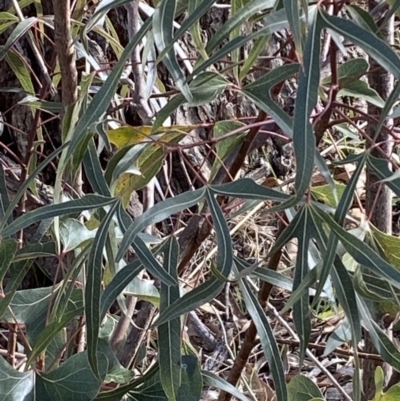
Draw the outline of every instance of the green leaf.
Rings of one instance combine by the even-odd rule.
[[[101,322],[100,317],[100,307],[101,285],[103,262],[103,254],[110,224],[115,212],[119,205],[119,201],[114,201],[98,229],[91,248],[88,260],[87,269],[87,280],[85,288],[85,309],[87,332],[87,339],[88,359],[92,370],[96,377],[100,377],[97,355],[98,339],[99,331]]]
[[[212,191],[208,189],[206,191],[206,197],[210,210],[216,232],[218,249],[217,254],[217,269],[223,278],[228,278],[231,271],[233,260],[233,251],[230,233],[225,217],[222,212],[221,208],[216,200]]]
[[[23,60],[21,56],[15,51],[11,50],[6,54],[5,58],[7,62],[13,71],[22,87],[27,93],[34,94],[35,90],[31,80],[30,73]]]
[[[242,142],[242,139],[245,134],[243,133],[237,133],[239,134],[232,135],[224,139],[218,141],[215,146],[216,150],[216,157],[211,169],[210,180],[214,178],[220,167],[226,158],[234,151],[239,147]],[[238,121],[225,120],[227,121],[218,121],[214,126],[213,133],[213,137],[217,139],[235,130],[244,126],[244,124]]]
[[[389,72],[393,74],[396,78],[400,78],[400,60],[396,53],[392,49],[385,41],[380,39],[374,34],[367,30],[356,25],[356,24],[349,20],[329,15],[319,9],[319,12],[324,22],[325,27],[333,30],[339,34],[342,35],[354,44],[359,46],[363,49],[385,68]]]
[[[37,357],[49,346],[56,336],[60,331],[64,330],[68,322],[80,314],[83,310],[83,305],[81,308],[70,311],[66,313],[61,317],[59,321],[55,321],[47,325],[41,332],[38,336],[32,348],[32,350],[26,363],[28,367],[34,360]]]
[[[221,291],[225,285],[221,278],[227,278],[231,270],[233,258],[231,241],[228,228],[220,207],[214,197],[212,189],[206,189],[206,196],[213,219],[214,225],[217,235],[218,248],[217,263],[217,277],[212,277],[204,283],[187,293],[180,299],[168,307],[160,314],[160,318],[157,320],[156,325],[160,325],[201,306],[215,298]]]
[[[395,177],[393,173],[389,168],[386,160],[382,158],[373,157],[369,152],[367,162],[368,166],[372,168],[375,173],[380,179],[384,181],[387,186],[397,195],[395,196],[400,196],[400,178]]]
[[[3,280],[12,262],[17,251],[17,247],[18,245],[16,241],[12,239],[3,240],[0,245],[0,289],[2,286]]]
[[[81,352],[67,359],[65,363],[60,367],[54,370],[36,376],[36,383],[37,399],[44,401],[90,401],[95,398],[100,388],[101,382],[93,373],[88,362],[88,357],[86,352]],[[102,377],[108,369],[108,362],[104,354],[101,354]]]
[[[43,244],[41,243],[35,243],[29,244],[18,250],[15,256],[14,261],[15,262],[19,261],[23,261],[29,259],[41,257],[57,256],[56,248],[54,242],[48,242]]]
[[[236,398],[242,401],[249,401],[249,399],[241,392],[238,389],[221,377],[211,372],[202,370],[202,373],[204,384],[211,387],[214,387],[231,394]]]
[[[350,83],[360,78],[367,73],[369,67],[369,63],[363,58],[357,58],[355,59],[351,59],[338,66],[337,74],[338,82],[341,88],[346,87]],[[322,80],[322,85],[329,85],[331,82],[331,75]]]
[[[294,40],[296,50],[301,60],[303,55],[302,30],[300,18],[300,9],[298,0],[283,0],[283,6],[287,15],[288,20],[290,27],[291,33]]]
[[[163,324],[158,327],[159,356],[160,374],[161,382],[165,393],[170,401],[177,400],[179,389],[181,385],[181,325],[180,316]],[[179,258],[179,246],[175,237],[170,236],[165,245],[164,256],[164,268],[169,274],[177,280],[177,269]],[[179,284],[168,286],[162,282],[160,292],[160,313],[163,313],[165,309],[175,302],[179,302],[180,296]]]
[[[71,157],[78,145],[86,139],[88,130],[93,124],[98,122],[107,109],[113,97],[123,71],[126,66],[126,62],[137,45],[141,42],[151,25],[151,18],[149,18],[141,27],[140,29],[125,48],[120,58],[105,82],[92,100],[88,107],[80,118],[75,128],[74,133],[64,159],[68,160]]]
[[[58,216],[79,213],[91,209],[95,209],[109,205],[115,202],[115,199],[112,199],[98,195],[93,195],[89,194],[79,199],[73,200],[58,204],[47,205],[27,213],[17,219],[9,225],[2,229],[1,234],[4,238],[10,236],[36,222]]]
[[[8,37],[6,42],[4,46],[0,47],[0,61],[3,59],[10,48],[29,31],[32,26],[38,22],[38,18],[34,17],[30,17],[25,19],[18,23],[18,24],[13,31]]]
[[[289,196],[286,194],[263,186],[256,183],[251,179],[247,178],[243,178],[229,183],[217,185],[210,185],[210,189],[217,194],[226,196],[235,197],[243,199],[264,200],[283,201],[289,199]]]
[[[85,170],[85,174],[94,192],[104,196],[110,197],[111,195],[109,188],[106,181],[104,177],[104,173],[101,167],[99,159],[97,155],[93,139],[91,139],[88,145],[88,149],[83,160],[83,165]]]
[[[317,385],[309,378],[303,375],[299,374],[295,376],[291,380],[288,385],[288,401],[309,401],[315,398],[323,398],[321,393]]]
[[[161,51],[156,61],[162,60],[167,53],[171,50],[176,42],[183,37],[186,33],[202,16],[208,12],[215,1],[213,0],[202,0],[198,6],[196,4],[196,7],[183,22],[180,27],[175,33],[172,40],[168,43],[162,52]],[[190,2],[189,5],[190,7],[192,2]],[[176,6],[179,7],[179,5]]]
[[[240,8],[240,12],[236,13],[225,23],[222,26],[212,37],[208,43],[206,47],[206,52],[209,54],[220,44],[224,41],[231,31],[245,22],[251,17],[260,11],[266,9],[272,8],[277,0],[250,0],[244,7]]]
[[[379,33],[379,29],[370,13],[368,11],[361,7],[357,5],[347,5],[346,8],[353,20],[361,27],[372,32],[373,33],[380,35]]]
[[[256,327],[265,356],[269,364],[270,369],[273,378],[276,391],[277,401],[287,401],[288,397],[284,372],[281,358],[278,347],[267,317],[264,311],[256,298],[252,292],[246,280],[240,280],[239,283],[247,309]]]
[[[374,89],[371,88],[365,81],[357,80],[348,84],[338,92],[337,96],[345,96],[352,97],[358,99],[363,99],[376,106],[382,109],[385,105],[385,102]]]
[[[127,265],[123,268],[115,275],[110,283],[106,288],[101,297],[101,310],[100,319],[103,320],[107,312],[117,298],[128,285],[144,268],[140,260],[137,260]]]
[[[161,0],[155,9],[153,16],[153,30],[154,40],[159,52],[162,52],[173,40],[173,25],[176,8],[176,0]],[[177,87],[182,93],[187,101],[191,102],[193,98],[188,85],[183,82],[185,78],[177,60],[175,55],[175,51],[172,49],[167,52],[163,59],[163,62],[174,80]]]
[[[400,353],[397,348],[388,337],[385,333],[374,320],[370,312],[370,308],[364,299],[358,296],[357,297],[357,303],[360,313],[364,327],[368,330],[371,339],[378,353],[382,358],[386,362],[393,366],[396,370],[400,370]]]
[[[357,262],[366,267],[379,276],[388,280],[391,284],[397,288],[400,288],[400,272],[395,269],[365,243],[346,231],[336,223],[332,217],[316,208],[314,208],[314,213],[318,215],[331,229],[342,243],[348,252]]]
[[[296,234],[298,241],[298,254],[296,260],[293,290],[295,291],[301,284],[309,272],[308,259],[308,250],[310,241],[314,230],[315,230],[314,225],[309,208],[306,205],[299,213],[301,215],[299,219],[299,228]],[[308,293],[304,293],[294,305],[293,307],[294,317],[294,321],[297,332],[300,339],[300,365],[302,365],[307,348],[311,332],[311,325],[308,299],[309,299]]]
[[[317,102],[320,73],[319,59],[320,57],[320,36],[322,27],[320,19],[316,12],[314,20],[309,30],[304,53],[304,68],[299,68],[299,86],[296,98],[293,126],[296,130],[296,134],[293,137],[294,150],[296,161],[296,176],[295,181],[296,195],[296,199],[300,199],[308,188],[310,183],[314,164],[315,142],[315,136],[310,121],[310,115]]]
[[[32,401],[36,400],[34,389],[35,378],[33,371],[25,372],[19,372],[13,369],[2,356],[0,359],[0,396],[3,401]]]
[[[192,97],[191,101],[187,103],[189,106],[196,107],[213,101],[219,93],[220,93],[225,89],[229,82],[222,76],[214,72],[207,71],[198,74],[189,85],[191,91]],[[157,114],[157,116],[152,128],[153,133],[157,131],[165,120],[179,107],[186,102],[184,97],[182,94],[178,94],[163,107]]]
[[[195,191],[183,193],[173,198],[169,198],[157,204],[137,218],[135,220],[130,226],[125,233],[118,252],[116,259],[117,262],[122,259],[124,254],[135,238],[143,229],[150,225],[153,225],[167,218],[172,215],[192,206],[198,203],[204,196],[205,189],[200,189]]]

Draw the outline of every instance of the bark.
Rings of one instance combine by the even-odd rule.
[[[377,176],[368,168],[366,179],[366,212],[369,217],[372,224],[380,230],[391,235],[392,225],[392,192],[387,186],[382,184]],[[370,86],[380,94],[383,99],[387,99],[393,89],[394,85],[393,75],[384,70],[376,61],[370,58],[371,73],[369,77]],[[379,363],[373,360],[365,360],[363,364],[363,401],[371,400],[375,394],[374,373],[376,368]],[[375,143],[377,143],[387,156],[391,156],[393,144],[390,136],[386,131],[382,130],[376,135],[375,125],[369,124],[368,131],[369,136],[376,139]],[[381,33],[389,44],[394,44],[394,21],[392,17],[387,27],[381,30]],[[375,353],[377,352],[368,333],[365,331],[365,345],[364,352],[369,353]],[[369,103],[368,110],[369,115],[379,115],[381,110]],[[374,156],[382,158],[382,154],[375,149],[370,150]],[[368,5],[370,10],[376,7],[377,2],[370,0]],[[389,127],[393,122],[389,120],[386,123]]]

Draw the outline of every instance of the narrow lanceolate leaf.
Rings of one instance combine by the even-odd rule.
[[[182,37],[188,30],[192,28],[195,23],[205,14],[209,11],[215,0],[202,0],[204,1],[199,1],[200,5],[193,10],[189,15],[183,22],[180,27],[175,33],[173,38],[171,41],[158,56],[158,60],[162,60],[165,55],[170,51],[171,51],[175,42],[182,38]],[[189,3],[189,8],[191,5]]]
[[[286,194],[263,186],[258,184],[253,180],[248,178],[244,178],[229,183],[218,185],[211,185],[210,188],[214,193],[221,195],[235,197],[243,199],[258,200],[266,200],[283,201],[289,199],[289,196]]]
[[[364,327],[368,330],[371,339],[379,354],[383,359],[386,362],[393,366],[396,370],[400,370],[400,354],[397,348],[374,320],[364,299],[357,295],[357,304],[360,311]]]
[[[120,58],[105,82],[94,97],[86,110],[76,125],[73,137],[70,144],[66,155],[66,159],[69,159],[74,152],[77,146],[86,139],[87,131],[94,123],[98,122],[107,109],[113,97],[123,71],[130,56],[133,50],[142,40],[151,25],[151,18],[149,18],[142,26],[126,47]]]
[[[396,78],[400,78],[400,59],[393,49],[390,47],[388,43],[380,39],[374,34],[351,21],[346,19],[328,15],[327,13],[320,11],[319,12],[324,22],[324,27],[331,29],[342,35],[354,44],[359,46],[370,55],[389,72],[393,74]]]
[[[25,19],[19,23],[10,35],[9,35],[5,44],[0,50],[0,62],[4,57],[10,48],[29,31],[29,29],[39,20],[35,17],[31,17],[26,19]]]
[[[93,190],[97,193],[104,196],[111,196],[110,190],[104,177],[104,173],[102,169],[98,158],[93,140],[89,141],[88,149],[83,160],[84,170],[85,168],[85,173]]]
[[[293,290],[294,291],[300,286],[307,275],[309,271],[308,260],[308,253],[309,243],[311,239],[311,233],[313,229],[313,222],[308,207],[305,205],[303,216],[300,224],[299,231],[295,234],[298,238],[298,254],[296,260]],[[308,294],[306,291],[293,306],[294,320],[295,325],[300,341],[300,364],[301,366],[307,348],[311,332],[311,325],[309,309]]]
[[[42,220],[59,216],[70,214],[80,213],[87,210],[103,207],[115,202],[115,200],[110,198],[98,195],[92,195],[90,194],[80,199],[65,202],[61,204],[54,204],[41,207],[20,217],[2,230],[1,234],[4,238],[14,234],[20,230],[25,228],[34,223]]]
[[[337,223],[341,226],[343,226],[347,212],[350,206],[354,196],[356,186],[361,173],[363,170],[366,159],[366,155],[365,153],[357,157],[357,167],[345,189],[340,200],[334,216]],[[324,254],[323,265],[315,299],[317,300],[322,291],[331,269],[333,262],[335,259],[338,242],[338,238],[332,233],[330,233],[327,246],[326,253]]]
[[[177,0],[161,0],[158,4],[153,15],[153,33],[155,42],[158,49],[161,53],[173,40],[173,25]],[[167,68],[174,80],[176,85],[189,103],[192,99],[192,95],[187,84],[183,83],[185,78],[176,58],[175,52],[172,48],[164,57],[163,62]]]
[[[140,260],[135,260],[135,261],[127,265],[123,268],[115,275],[110,283],[102,294],[101,299],[101,307],[100,320],[103,320],[107,312],[117,298],[127,286],[144,268]]]
[[[218,388],[219,390],[227,392],[231,394],[236,398],[242,401],[250,401],[244,394],[231,384],[221,377],[211,372],[203,370],[202,373],[204,384],[208,386]]]
[[[179,389],[181,385],[181,325],[180,316],[163,324],[158,327],[159,354],[160,376],[163,389],[169,400],[174,401],[177,399]],[[179,246],[175,237],[171,236],[167,241],[166,248],[164,252],[164,268],[170,275],[177,280],[177,269],[179,258]],[[178,281],[176,284],[171,286],[161,283],[160,294],[160,314],[168,307],[175,302],[179,302],[180,296]]]
[[[208,43],[206,47],[206,52],[209,53],[213,50],[226,39],[226,38],[232,30],[238,27],[261,10],[270,9],[276,4],[276,0],[250,0],[245,6],[240,9],[240,12],[234,14],[212,37]]]
[[[6,221],[4,221],[6,213],[6,212],[9,208],[10,202],[9,202],[7,186],[5,176],[5,172],[2,164],[0,162],[0,220],[3,220],[5,225]]]
[[[229,276],[232,266],[233,258],[232,247],[230,239],[229,231],[220,208],[214,197],[213,190],[206,189],[206,197],[209,205],[217,235],[218,246],[217,267],[218,272],[217,277],[212,277],[207,281],[184,295],[180,300],[167,307],[158,320],[157,325],[162,324],[172,319],[197,308],[212,300],[220,293],[224,286],[224,281],[221,281],[218,277],[225,278]]]
[[[394,268],[388,263],[368,245],[350,233],[346,232],[342,227],[337,224],[331,216],[322,211],[318,208],[314,208],[314,213],[318,215],[326,223],[342,243],[346,250],[358,263],[366,267],[379,276],[388,280],[390,284],[397,288],[400,288],[400,272]]]
[[[213,276],[204,283],[187,293],[177,302],[168,307],[155,323],[157,326],[186,313],[196,309],[210,301],[220,294],[226,283]]]
[[[116,259],[117,263],[121,259],[128,248],[132,243],[135,236],[148,226],[152,225],[164,220],[172,215],[192,206],[198,203],[204,196],[204,189],[200,189],[192,192],[186,192],[173,198],[169,198],[164,201],[158,203],[140,216],[130,225],[123,237]]]
[[[11,216],[18,204],[18,203],[25,192],[38,175],[46,166],[50,164],[52,160],[60,154],[69,144],[65,143],[55,150],[48,156],[46,158],[30,175],[21,185],[17,193],[12,200],[7,208],[6,212],[2,219],[0,219],[0,228],[2,229],[8,220]]]
[[[157,278],[163,283],[167,285],[177,285],[177,279],[174,279],[160,264],[156,259],[153,254],[148,248],[142,239],[137,235],[133,240],[132,245],[137,255],[143,264],[149,272]]]
[[[17,243],[16,241],[12,239],[7,239],[9,240],[3,240],[0,245],[0,288],[2,288],[2,282],[12,262],[17,251]]]
[[[218,203],[215,198],[215,194],[211,190],[207,189],[206,192],[206,196],[207,202],[209,206],[215,229],[217,237],[218,252],[217,255],[217,270],[224,278],[228,278],[231,271],[233,260],[233,254],[231,238],[227,224],[226,220]]]
[[[289,115],[279,107],[272,98],[271,91],[273,87],[291,77],[299,72],[299,64],[287,64],[274,69],[257,80],[242,88],[242,92],[251,100],[255,102],[258,107],[273,117],[275,121],[285,134],[291,138],[293,137],[293,133],[292,128],[293,122]]]
[[[400,196],[400,178],[394,177],[397,172],[393,174],[393,173],[389,168],[388,164],[386,160],[382,158],[377,158],[369,154],[367,162],[368,166],[373,169],[376,175],[382,180],[384,180],[385,184],[397,195],[395,196]]]
[[[283,0],[283,5],[286,12],[289,23],[291,29],[291,33],[293,37],[295,44],[296,50],[301,60],[302,56],[302,39],[301,30],[300,11],[299,0]]]
[[[43,329],[36,340],[34,346],[33,346],[27,362],[26,362],[28,367],[49,345],[54,339],[57,334],[66,327],[67,323],[80,314],[83,310],[83,308],[67,312],[61,317],[59,321],[55,321],[49,324]]]
[[[101,285],[103,262],[103,253],[108,233],[109,226],[113,216],[120,202],[114,201],[109,211],[104,218],[96,234],[89,256],[87,268],[88,270],[87,277],[87,281],[85,289],[85,310],[87,329],[88,360],[93,371],[96,376],[100,378],[97,355],[98,337],[101,323],[100,316],[100,307]]]
[[[272,374],[276,391],[277,401],[287,401],[287,390],[283,366],[279,350],[267,317],[264,311],[249,286],[245,279],[239,281],[242,294],[248,311],[256,327],[265,356],[269,364],[270,370]]]
[[[293,125],[293,139],[296,162],[296,171],[295,186],[297,194],[296,198],[300,199],[309,187],[314,164],[315,146],[315,136],[310,121],[311,112],[317,103],[320,74],[320,67],[319,63],[320,53],[320,36],[322,27],[318,13],[316,13],[309,31],[304,52],[304,66],[299,68],[299,86],[296,98],[295,111]]]

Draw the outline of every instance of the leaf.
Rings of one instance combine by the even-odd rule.
[[[382,158],[373,157],[369,152],[368,156],[367,161],[368,166],[371,167],[378,177],[382,180],[384,180],[385,184],[397,195],[395,196],[400,196],[400,178],[394,177],[398,172],[393,173],[389,168],[386,160]]]
[[[339,85],[341,88],[346,87],[350,83],[357,80],[367,73],[369,66],[369,64],[366,59],[362,58],[354,58],[356,59],[351,59],[338,66],[337,75]],[[322,80],[322,85],[329,85],[331,82],[331,75]]]
[[[277,401],[287,401],[288,396],[284,372],[281,357],[271,328],[268,320],[264,312],[256,298],[249,287],[249,285],[246,280],[240,280],[239,283],[244,300],[248,311],[256,327],[265,356],[269,364],[270,369],[273,378],[276,391]]]
[[[211,387],[215,387],[223,391],[228,392],[238,399],[242,401],[250,401],[247,397],[235,387],[224,379],[213,373],[208,371],[203,370],[202,373],[204,384]]]
[[[199,73],[189,84],[192,96],[191,102],[187,102],[189,106],[196,107],[214,100],[218,94],[222,92],[226,87],[228,83],[220,74],[208,71]],[[162,125],[165,120],[177,109],[186,102],[184,97],[182,94],[178,94],[173,98],[158,112],[152,128],[153,133],[157,131]]]
[[[296,199],[300,199],[308,188],[310,182],[314,164],[315,142],[315,138],[310,121],[310,115],[317,102],[320,73],[319,59],[320,55],[320,36],[322,27],[320,19],[316,12],[314,20],[309,30],[304,52],[304,70],[299,68],[299,86],[296,98],[293,126],[296,130],[296,134],[293,137],[294,150],[296,161],[296,176],[295,181],[296,195]]]
[[[359,26],[372,32],[373,33],[380,35],[379,33],[379,29],[370,13],[368,11],[357,5],[349,5],[345,7],[353,19]]]
[[[369,269],[380,277],[384,278],[390,282],[395,288],[400,288],[400,272],[396,270],[366,244],[346,231],[335,222],[332,217],[317,209],[319,208],[314,208],[314,212],[328,225],[342,243],[351,256],[359,263]]]
[[[245,134],[243,133],[238,133],[230,136],[217,142],[215,146],[216,150],[216,156],[211,170],[210,179],[211,180],[214,178],[219,168],[226,158],[234,151],[239,147],[242,142],[242,139]],[[225,121],[218,121],[214,126],[213,133],[213,137],[216,139],[244,126],[242,122],[227,120]]]
[[[3,59],[10,48],[29,31],[32,26],[38,22],[38,19],[35,17],[31,17],[25,19],[18,23],[18,24],[13,31],[8,37],[6,42],[4,46],[0,47],[0,61]]]
[[[198,6],[196,3],[196,7],[183,22],[180,27],[175,33],[172,40],[169,43],[159,55],[156,61],[162,60],[167,53],[171,50],[176,42],[183,37],[188,30],[205,14],[209,11],[215,0],[202,0]],[[193,5],[190,1],[189,6]],[[177,4],[177,8],[180,6]],[[175,17],[177,14],[175,12]]]
[[[328,206],[335,207],[337,206],[337,201],[334,193],[330,185],[318,185],[320,186],[315,186],[311,188],[311,192],[316,200],[328,205]],[[337,194],[337,198],[340,199],[347,186],[339,182],[335,182],[335,186]]]
[[[58,204],[47,205],[27,213],[24,215],[18,218],[9,225],[2,229],[0,233],[4,237],[10,236],[36,222],[58,216],[80,213],[87,210],[100,208],[111,204],[115,202],[115,199],[112,199],[98,195],[93,195],[89,194],[79,199],[73,200]]]
[[[290,27],[291,33],[294,40],[296,51],[301,61],[303,53],[302,38],[302,30],[300,18],[300,9],[298,0],[283,0],[283,6],[287,15],[288,20]]]
[[[3,240],[0,245],[0,284],[2,289],[3,280],[12,262],[17,251],[17,242],[11,238],[7,240]]]
[[[104,173],[101,167],[99,159],[97,155],[93,139],[89,141],[88,150],[85,154],[83,161],[83,165],[85,170],[85,174],[94,192],[95,192],[103,196],[111,197],[110,190],[106,181],[104,177]]]
[[[49,372],[45,372],[36,376],[36,383],[37,399],[44,401],[90,401],[95,398],[100,388],[101,382],[93,373],[88,362],[88,357],[86,352],[82,352],[69,357],[65,363],[58,368]],[[108,368],[108,362],[104,354],[101,354],[100,357],[102,369],[103,378]]]
[[[98,340],[99,330],[101,322],[100,317],[100,307],[101,285],[103,262],[103,254],[110,224],[114,214],[120,203],[114,200],[108,212],[101,223],[96,233],[89,255],[87,267],[87,279],[85,289],[85,310],[87,333],[87,345],[88,359],[92,370],[96,377],[100,378],[97,354]]]
[[[282,201],[289,199],[288,195],[282,192],[277,191],[263,186],[256,183],[251,179],[247,178],[243,178],[229,183],[217,185],[211,185],[209,186],[212,191],[220,195],[235,197],[243,199],[263,200],[267,200]]]
[[[69,251],[77,248],[86,241],[94,238],[98,229],[90,230],[80,221],[76,219],[69,218],[60,222],[60,238],[63,245],[64,246],[63,251],[65,253]]]
[[[118,272],[113,278],[101,296],[101,307],[100,320],[103,320],[107,312],[117,298],[122,292],[129,284],[144,268],[140,260],[135,260],[135,261],[127,265]]]
[[[329,15],[319,9],[319,12],[324,22],[325,27],[332,29],[352,42],[352,43],[361,47],[389,72],[393,74],[396,78],[400,78],[400,60],[397,55],[386,42],[380,39],[374,34],[367,30],[356,25],[356,24],[349,20]]]
[[[163,324],[158,327],[159,356],[160,376],[163,389],[170,401],[176,401],[181,383],[181,325],[180,316]],[[170,236],[165,245],[164,256],[164,267],[169,274],[177,280],[177,270],[179,258],[179,246],[175,237]],[[162,283],[160,293],[160,313],[163,313],[165,309],[175,302],[179,302],[180,296],[179,285],[169,286]]]
[[[151,18],[148,18],[137,33],[128,44],[125,48],[120,58],[105,82],[97,93],[93,98],[88,107],[80,118],[76,126],[70,143],[65,158],[67,160],[71,157],[80,143],[87,139],[87,131],[93,124],[98,122],[108,107],[113,97],[123,71],[126,66],[126,62],[130,56],[133,50],[141,41],[150,27],[151,23]]]
[[[373,319],[366,301],[359,296],[357,296],[357,303],[360,313],[364,327],[368,330],[371,339],[378,353],[382,358],[386,362],[393,366],[396,370],[400,370],[400,353],[397,348],[388,337],[386,334]]]
[[[369,86],[366,82],[359,80],[348,83],[344,88],[343,88],[338,92],[337,96],[346,96],[355,98],[359,99],[363,99],[376,106],[382,109],[385,105],[385,102],[376,91]]]
[[[23,372],[19,372],[13,369],[2,356],[0,359],[0,396],[3,401],[33,401],[36,399],[34,389],[34,385],[35,379],[33,371]]]
[[[15,51],[11,50],[4,56],[7,62],[13,71],[22,87],[27,93],[34,94],[35,92],[34,86],[33,86],[29,71],[24,62],[21,56]]]
[[[40,257],[58,256],[57,255],[56,247],[54,242],[48,242],[43,244],[41,243],[34,243],[32,240],[32,244],[29,244],[18,250],[14,258],[14,262],[27,260],[28,259],[34,259]]]
[[[124,254],[133,241],[137,234],[138,234],[149,225],[153,225],[167,218],[173,214],[197,204],[204,196],[205,189],[200,189],[198,190],[184,193],[174,197],[175,198],[169,198],[157,204],[137,218],[135,220],[130,226],[125,233],[116,257],[117,262],[121,260]]]
[[[242,24],[251,17],[260,11],[266,9],[272,8],[276,1],[274,0],[250,0],[244,7],[240,8],[240,12],[235,14],[225,23],[222,26],[212,37],[208,43],[206,47],[206,51],[209,55],[219,44],[221,44],[231,31]]]
[[[161,0],[155,9],[153,16],[153,32],[155,43],[160,53],[173,41],[173,25],[176,8],[176,0]],[[174,80],[176,85],[188,102],[192,102],[192,95],[188,85],[184,83],[184,76],[175,55],[175,51],[172,49],[163,57],[163,62]]]
[[[209,205],[217,236],[218,248],[216,276],[208,280],[204,283],[187,293],[181,298],[165,309],[156,323],[156,325],[162,324],[185,313],[189,312],[210,301],[218,295],[224,286],[224,281],[221,281],[229,276],[231,270],[233,259],[231,240],[228,228],[220,207],[216,201],[213,193],[210,189],[206,189],[206,198]]]
[[[317,385],[309,378],[303,375],[299,374],[292,378],[288,385],[288,401],[309,401],[315,398],[323,398],[321,393]]]

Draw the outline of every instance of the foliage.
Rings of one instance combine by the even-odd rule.
[[[398,312],[400,281],[398,239],[380,232],[367,222],[350,216],[355,203],[363,210],[357,185],[368,169],[399,197],[400,192],[396,158],[380,159],[372,154],[363,123],[375,126],[379,133],[398,100],[400,84],[388,99],[383,99],[366,81],[371,68],[361,52],[373,58],[398,81],[400,77],[400,59],[395,49],[386,42],[363,7],[327,1],[231,0],[229,17],[207,42],[201,17],[213,15],[219,5],[211,0],[135,2],[124,0],[86,2],[77,0],[69,21],[74,49],[83,58],[72,65],[78,75],[77,102],[64,104],[68,77],[60,60],[47,67],[47,90],[38,90],[37,70],[29,67],[28,55],[17,50],[22,43],[29,43],[38,66],[49,34],[53,36],[53,16],[42,15],[43,1],[21,1],[0,13],[0,32],[6,36],[0,54],[19,82],[19,87],[0,88],[3,93],[19,93],[19,105],[32,113],[36,125],[29,135],[23,161],[3,143],[3,147],[19,165],[21,184],[10,200],[8,168],[2,162],[0,172],[0,279],[4,293],[0,301],[0,316],[12,342],[14,328],[23,347],[22,357],[11,344],[0,362],[0,392],[3,400],[116,400],[199,400],[204,386],[215,387],[241,399],[248,399],[233,378],[201,370],[201,358],[184,333],[185,315],[217,303],[228,286],[251,319],[268,364],[277,401],[324,399],[319,388],[307,377],[298,373],[287,386],[282,351],[265,308],[273,285],[292,292],[283,313],[292,307],[301,367],[310,343],[313,313],[318,311],[317,303],[323,301],[331,311],[342,311],[348,330],[348,339],[335,343],[337,348],[347,340],[354,353],[353,400],[361,400],[359,345],[365,327],[382,359],[400,371],[400,353],[387,334],[371,316],[370,300],[384,302]],[[262,206],[267,213],[287,222],[265,257],[272,261],[293,238],[298,242],[292,279],[276,272],[280,259],[267,271],[261,262],[236,253],[232,230],[238,216],[245,217]],[[275,179],[264,185],[249,178],[236,178],[253,154],[252,146],[265,128],[267,117],[276,127],[270,136],[282,136],[293,145],[295,171],[283,186]],[[159,308],[159,315],[143,329],[149,340],[139,344],[133,363],[122,365],[121,349],[113,343],[117,329],[129,311],[129,301],[136,297]],[[258,111],[256,116],[237,115],[211,121],[180,123],[176,115],[195,109],[211,110],[232,94]],[[57,260],[50,285],[25,288],[22,280],[45,260]],[[130,41],[124,45],[110,14],[132,6],[139,28],[131,21]],[[106,73],[92,54],[93,37],[106,42],[114,59]],[[264,49],[282,34],[287,39],[276,54],[282,61],[267,69],[260,65]],[[60,117],[59,145],[43,136],[40,116]],[[138,216],[131,212],[132,193],[149,194],[158,190],[155,204],[151,204]],[[186,190],[174,185],[173,157],[182,161],[190,187]],[[52,199],[29,209],[30,198],[42,196],[44,180],[50,186]],[[380,385],[375,400],[397,399],[398,385],[384,392]],[[217,242],[216,258],[199,250],[207,237]],[[187,157],[195,147],[208,155],[197,167]],[[382,109],[379,116],[370,116],[361,110],[366,101]],[[294,111],[282,106],[290,98],[287,88],[296,87]],[[337,66],[336,55],[342,52],[348,60]],[[201,266],[194,282],[189,266]],[[231,372],[244,369],[238,357]],[[52,179],[45,179],[51,166],[57,166]],[[400,8],[400,1],[392,2],[391,15]],[[199,129],[209,129],[209,136],[198,136]],[[128,125],[131,109],[137,121]],[[188,53],[189,43],[194,49],[195,59]],[[132,58],[139,48],[140,63]],[[334,157],[329,156],[329,147],[337,149]],[[208,176],[201,163],[209,163]],[[242,348],[246,337],[238,337]],[[61,81],[63,92],[56,96]],[[266,141],[257,147],[267,149]],[[343,172],[349,172],[343,185]],[[154,115],[145,115],[148,107]]]

